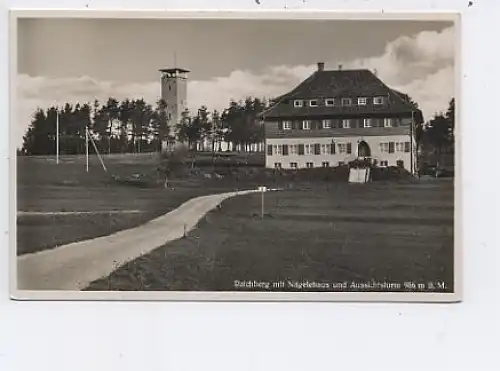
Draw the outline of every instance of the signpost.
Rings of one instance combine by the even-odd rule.
[[[261,219],[264,219],[264,194],[267,190],[268,189],[264,186],[259,186],[258,189],[261,193]]]

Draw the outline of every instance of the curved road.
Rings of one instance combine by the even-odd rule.
[[[232,192],[199,197],[189,200],[176,209],[141,226],[105,236],[64,245],[54,249],[17,257],[17,290],[81,290],[88,286],[92,281],[105,277],[124,264],[141,256],[170,241],[180,238],[184,235],[184,229],[191,230],[204,215],[214,208],[224,200],[234,196],[257,192],[259,190],[248,190],[244,191]]]

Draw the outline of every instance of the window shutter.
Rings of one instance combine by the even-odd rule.
[[[393,142],[389,142],[389,153],[394,153],[394,147],[395,143]]]
[[[346,147],[347,154],[351,154],[352,152],[352,147],[351,143],[347,143],[347,149]]]
[[[283,123],[284,122],[280,121],[278,123],[278,130],[281,130],[279,131],[283,130]]]
[[[298,147],[298,154],[300,155],[304,155],[304,144],[299,144]]]
[[[404,151],[406,152],[410,152],[410,142],[405,142],[404,147]]]
[[[335,149],[335,144],[333,141],[330,145],[330,154],[333,154],[331,155],[335,154],[336,150]]]
[[[273,147],[272,145],[268,145],[267,148],[267,155],[272,156],[273,152]]]
[[[287,146],[286,144],[282,146],[282,154],[286,156],[288,155],[288,144]]]
[[[321,150],[320,145],[319,143],[315,143],[314,146],[314,151],[315,155],[319,155],[321,154]]]

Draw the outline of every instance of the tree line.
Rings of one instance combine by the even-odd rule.
[[[162,141],[176,139],[186,143],[192,151],[203,150],[220,151],[224,149],[242,151],[262,149],[261,145],[264,140],[264,129],[257,117],[259,113],[268,108],[271,103],[262,99],[249,97],[243,101],[231,101],[228,107],[220,112],[216,110],[211,111],[205,106],[200,107],[194,114],[187,110],[182,113],[180,122],[172,126],[168,116],[168,103],[160,98],[154,106],[141,99],[120,101],[111,97],[104,104],[96,100],[91,104],[87,103],[74,105],[67,103],[61,108],[52,106],[46,109],[39,108],[33,115],[32,120],[23,138],[23,145],[19,153],[29,155],[47,155],[54,154],[56,149],[56,121],[59,114],[59,146],[61,154],[85,154],[86,130],[91,135],[101,153],[131,153],[160,151]],[[418,148],[431,147],[438,159],[443,152],[454,149],[455,99],[451,98],[446,112],[435,114],[429,121],[417,125],[415,133]],[[418,108],[417,104],[408,96],[403,94],[403,98]]]
[[[424,123],[416,127],[416,140],[418,148],[422,149],[423,152],[433,152],[438,164],[440,161],[443,154],[446,153],[454,154],[455,136],[455,100],[453,97],[449,102],[447,109],[444,113],[436,113],[431,119]]]
[[[86,149],[86,136],[87,130],[101,153],[135,153],[160,151],[164,140],[177,140],[187,143],[192,151],[202,150],[223,151],[223,145],[227,150],[253,151],[264,139],[264,129],[256,115],[269,106],[264,99],[249,97],[243,101],[230,101],[229,107],[220,112],[216,110],[211,111],[204,105],[193,114],[188,110],[182,112],[180,123],[172,123],[168,114],[168,102],[162,99],[158,100],[154,106],[141,99],[119,101],[111,96],[104,104],[96,100],[91,104],[64,104],[62,108],[52,106],[46,109],[39,108],[32,116],[32,120],[24,136],[20,154],[31,155],[54,155],[56,148],[57,126],[59,126],[59,149],[61,154],[84,154]],[[59,125],[56,124],[59,116]]]

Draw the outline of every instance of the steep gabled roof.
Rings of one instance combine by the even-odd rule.
[[[266,117],[288,117],[294,115],[299,116],[350,113],[361,113],[384,112],[399,113],[410,112],[416,109],[407,100],[405,95],[390,88],[381,81],[374,73],[366,69],[357,69],[355,70],[321,70],[316,71],[291,91],[275,99],[276,103],[263,113]],[[291,100],[300,99],[318,99],[350,97],[365,97],[381,96],[387,97],[388,105],[375,106],[374,105],[343,107],[337,104],[331,107],[322,106],[314,107],[293,107]]]

